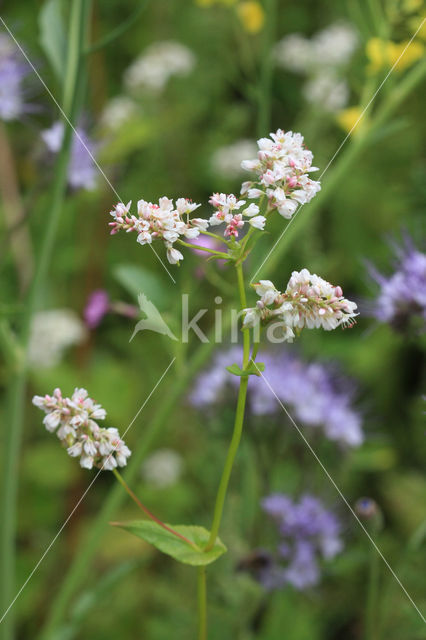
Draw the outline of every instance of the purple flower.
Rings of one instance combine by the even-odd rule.
[[[384,276],[373,267],[369,267],[370,274],[380,286],[380,290],[371,314],[383,323],[388,323],[398,330],[407,330],[412,322],[417,322],[421,333],[425,332],[426,324],[426,255],[418,251],[409,237],[405,236],[404,246],[400,247],[393,245],[396,256],[395,272],[389,277]]]
[[[259,359],[265,363],[265,377],[281,403],[288,408],[293,417],[308,427],[321,429],[327,438],[347,446],[360,446],[364,439],[360,416],[352,407],[353,392],[352,385],[342,382],[341,376],[329,366],[319,363],[307,363],[285,350],[271,354],[263,354]],[[231,348],[228,352],[222,352],[217,355],[210,369],[200,375],[190,396],[191,403],[198,408],[206,407],[220,401],[227,389],[238,386],[238,379],[227,371],[225,367],[232,363],[241,361],[242,353],[239,346]],[[277,399],[263,379],[251,376],[249,382],[249,408],[253,414],[258,416],[273,415],[282,410]]]
[[[83,313],[86,325],[91,329],[95,329],[101,322],[104,316],[110,309],[109,297],[106,291],[102,289],[99,289],[92,292],[89,297]]]
[[[8,35],[4,34],[0,34],[0,119],[7,121],[18,119],[24,112],[28,110],[25,104],[22,82],[28,71],[28,67],[23,63],[18,49]]]
[[[320,500],[309,494],[304,494],[298,502],[292,500],[289,496],[282,494],[272,494],[262,500],[262,508],[275,521],[280,538],[274,562],[269,565],[260,579],[265,588],[279,588],[288,584],[299,590],[318,584],[320,577],[320,559],[332,559],[342,550],[343,544],[340,536],[341,526],[335,515],[324,507]]]
[[[97,174],[95,165],[92,158],[95,152],[95,146],[82,128],[78,127],[76,129],[77,135],[73,133],[70,162],[68,170],[68,184],[74,189],[83,188],[87,190],[93,190],[96,186],[96,178]],[[58,121],[52,125],[52,127],[42,132],[41,136],[49,151],[53,153],[58,153],[61,147],[64,134],[64,123]]]

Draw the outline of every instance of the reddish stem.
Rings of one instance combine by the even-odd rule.
[[[174,535],[178,537],[187,543],[195,549],[199,550],[196,544],[175,530],[164,523],[153,514],[149,510],[145,505],[143,505],[134,493],[128,486],[125,482],[120,473],[115,469],[113,469],[114,474],[120,483],[125,489],[130,496],[142,511],[151,519],[163,528]]]

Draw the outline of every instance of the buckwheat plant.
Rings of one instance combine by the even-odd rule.
[[[257,159],[242,161],[241,168],[253,174],[253,180],[242,183],[240,199],[232,194],[214,193],[208,202],[214,209],[203,217],[193,217],[194,212],[202,206],[186,198],[171,199],[163,196],[155,203],[139,200],[134,211],[131,204],[118,203],[111,212],[111,234],[135,232],[137,242],[142,245],[163,243],[169,263],[177,265],[184,259],[183,249],[188,248],[197,255],[207,252],[211,260],[225,261],[235,269],[243,337],[242,362],[229,364],[226,369],[240,380],[233,433],[220,478],[210,531],[195,525],[166,525],[153,516],[126,485],[117,468],[125,465],[130,452],[115,429],[104,429],[96,421],[105,419],[105,411],[86,395],[86,391],[77,389],[71,399],[64,398],[58,389],[50,396],[34,398],[34,403],[46,412],[44,422],[49,431],[55,431],[70,456],[79,457],[81,467],[112,470],[119,481],[150,519],[115,524],[141,538],[182,563],[198,567],[199,640],[207,639],[206,592],[205,567],[226,552],[226,547],[218,536],[231,473],[242,434],[249,376],[263,377],[265,365],[256,361],[262,330],[272,342],[275,336],[291,343],[305,328],[330,330],[353,325],[356,314],[356,304],[344,298],[341,288],[304,269],[293,272],[283,293],[270,280],[262,280],[252,285],[258,298],[254,306],[248,306],[244,263],[271,218],[277,215],[289,220],[301,204],[308,203],[320,189],[320,184],[309,177],[317,168],[312,165],[313,155],[304,145],[302,134],[280,130],[259,140]],[[215,242],[205,242],[205,235]],[[224,233],[215,233],[216,227]]]

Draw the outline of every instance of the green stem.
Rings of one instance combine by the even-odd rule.
[[[4,319],[0,319],[0,342],[1,350],[4,356],[4,360],[7,364],[10,371],[18,369],[22,366],[22,351],[19,344],[17,343],[16,338],[11,329],[8,322]]]
[[[229,246],[229,242],[223,237],[222,237],[217,234],[203,230],[199,230],[202,235],[206,235],[211,237],[218,241],[223,243],[228,246]]]
[[[255,342],[253,345],[251,357],[251,361],[255,362],[258,353],[259,345],[260,347],[260,342]]]
[[[233,465],[238,449],[241,438],[243,426],[248,382],[248,376],[241,376],[233,434],[227,455],[216,498],[210,537],[205,549],[206,552],[213,548],[219,531],[228,487]],[[238,285],[241,307],[246,309],[247,305],[243,272],[241,264],[236,266]],[[250,334],[248,329],[243,329],[243,370],[248,366],[250,358]]]
[[[177,537],[181,539],[191,546],[197,550],[199,550],[196,544],[191,541],[184,536],[173,529],[164,523],[151,512],[137,497],[127,484],[124,479],[116,468],[112,470],[115,476],[119,482],[137,505],[149,518],[155,522],[160,526]]]
[[[139,20],[140,17],[146,9],[147,0],[139,0],[139,6],[131,15],[108,34],[97,42],[96,42],[85,50],[85,54],[90,54],[100,50],[120,37]]]
[[[199,566],[197,572],[197,586],[198,608],[198,640],[207,640],[207,597],[206,574],[206,566]]]
[[[2,523],[1,532],[0,561],[2,567],[1,576],[0,612],[4,615],[15,594],[15,547],[16,505],[18,490],[18,474],[27,384],[27,358],[32,318],[38,307],[40,298],[43,291],[55,242],[59,220],[66,189],[68,164],[72,137],[71,127],[65,127],[61,150],[58,156],[52,192],[50,211],[46,218],[42,244],[24,316],[21,335],[21,343],[24,354],[22,366],[11,378],[8,402],[9,410],[8,426],[5,437],[2,490],[3,496],[0,518]],[[74,0],[71,8],[68,53],[64,95],[64,110],[71,123],[76,119],[76,104],[73,98],[79,78],[79,62],[83,39],[84,21],[89,2],[85,0]],[[14,635],[14,612],[12,607],[8,612],[0,627],[0,639],[11,640]]]
[[[230,260],[230,256],[228,254],[197,245],[190,243],[188,243],[184,241],[179,239],[178,243],[186,247],[202,251],[207,252],[221,258]]]

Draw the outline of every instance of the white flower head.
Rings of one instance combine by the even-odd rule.
[[[113,219],[109,224],[112,235],[119,231],[136,232],[137,236],[137,242],[142,245],[150,244],[158,240],[162,240],[166,248],[168,261],[172,264],[178,264],[184,257],[182,253],[173,246],[177,241],[184,239],[193,239],[199,236],[200,232],[207,229],[209,222],[200,218],[189,218],[191,214],[201,205],[185,198],[178,198],[175,205],[172,199],[164,196],[159,199],[158,204],[149,202],[142,199],[137,202],[137,216],[130,213],[130,202],[126,206],[121,202],[110,212]]]
[[[37,312],[34,316],[31,327],[29,350],[29,363],[32,368],[41,368],[46,369],[51,368],[59,364],[68,348],[82,343],[86,337],[87,333],[84,324],[78,315],[72,309],[53,309]]]
[[[245,170],[257,173],[257,180],[243,183],[242,192],[255,199],[266,196],[269,211],[276,209],[284,217],[290,219],[295,212],[299,203],[309,202],[320,189],[320,184],[310,178],[309,174],[318,168],[312,166],[313,154],[304,146],[304,140],[301,134],[279,129],[268,138],[262,138],[258,140],[258,153],[256,159],[243,161],[242,166]]]
[[[56,431],[57,436],[71,457],[80,457],[80,466],[88,469],[95,468],[110,470],[118,466],[125,466],[131,452],[120,437],[117,429],[100,427],[94,419],[101,420],[107,416],[105,410],[90,397],[84,388],[76,388],[71,398],[63,397],[60,389],[55,389],[52,396],[34,396],[33,404],[47,414],[43,421],[47,429],[51,432]]]
[[[259,299],[255,308],[244,309],[243,327],[254,327],[260,322],[265,325],[274,322],[282,322],[285,337],[288,341],[292,341],[295,329],[299,331],[305,327],[311,329],[320,327],[327,331],[332,330],[340,326],[352,326],[355,322],[357,304],[344,298],[340,287],[332,285],[315,274],[311,274],[306,268],[299,272],[293,272],[284,293],[279,292],[273,283],[267,280],[262,280],[254,286]]]
[[[180,479],[183,467],[182,457],[175,451],[171,449],[158,449],[149,456],[144,462],[141,470],[144,480],[157,488],[162,489],[172,486]]]
[[[126,71],[124,77],[124,83],[127,89],[131,91],[138,91],[145,89],[154,92],[159,92],[163,90],[172,76],[183,76],[189,74],[195,66],[195,57],[191,50],[181,43],[173,41],[164,41],[162,42],[157,42],[147,47],[143,53],[136,59]]]

